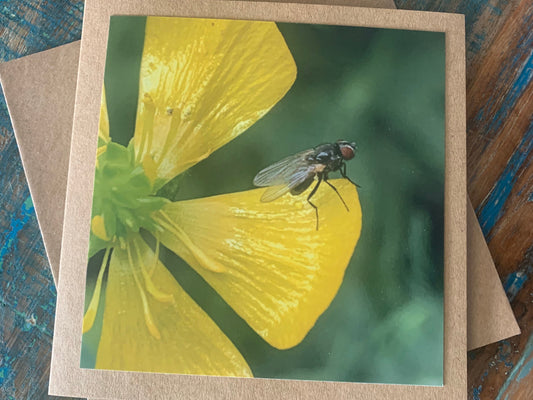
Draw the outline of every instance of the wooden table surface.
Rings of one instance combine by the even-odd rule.
[[[396,0],[397,8],[461,13],[466,15],[468,190],[500,276],[522,331],[522,335],[468,353],[469,399],[533,399],[533,250],[533,0],[448,0]],[[0,97],[0,240],[0,399],[46,399],[53,328],[56,293],[3,96]],[[77,40],[81,34],[83,2],[72,0],[0,1],[0,61],[6,61]]]

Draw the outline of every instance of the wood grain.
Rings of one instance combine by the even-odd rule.
[[[533,130],[533,3],[529,0],[515,1],[458,1],[438,2],[404,1],[396,2],[403,8],[464,12],[466,16],[467,50],[467,111],[468,185],[469,193],[498,271],[522,331],[522,335],[469,353],[469,399],[533,399],[533,393],[533,284],[531,280],[533,265]]]
[[[469,191],[499,273],[523,332],[521,336],[485,347],[469,353],[469,399],[533,399],[533,344],[532,319],[533,285],[531,278],[533,266],[533,126],[533,60],[533,3],[529,0],[479,0],[473,1],[397,0],[398,8],[464,13],[466,17],[467,72],[468,164]],[[37,399],[46,398],[56,295],[5,104],[1,98],[0,106],[0,273],[0,399]],[[5,61],[76,40],[80,38],[83,2],[61,0],[39,1],[18,0],[3,2],[0,8],[0,60]]]

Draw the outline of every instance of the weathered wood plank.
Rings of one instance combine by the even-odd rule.
[[[467,70],[469,177],[470,193],[490,242],[490,248],[523,331],[523,335],[470,353],[469,368],[470,398],[481,399],[507,398],[511,399],[532,398],[532,297],[533,241],[531,229],[533,196],[532,147],[532,67],[531,62],[533,5],[530,0],[490,0],[462,1],[398,0],[397,5],[401,8],[462,13],[466,15],[467,41]],[[55,293],[5,106],[2,99],[0,106],[0,191],[0,319],[5,323],[0,326],[0,398],[46,398],[51,337],[55,301]],[[0,8],[0,60],[7,60],[66,43],[80,38],[83,1],[36,1],[20,0],[4,2]]]
[[[469,398],[477,400],[510,399],[509,400],[533,398],[533,375],[532,348],[533,336],[531,322],[533,316],[532,299],[533,281],[528,280],[521,288],[513,302],[513,310],[519,321],[522,330],[522,334],[508,340],[493,344],[469,353],[468,367],[469,373]],[[528,260],[530,266],[532,260]]]
[[[486,57],[486,52],[492,42],[497,36],[498,32],[509,16],[518,5],[519,1],[499,0],[437,0],[433,1],[429,0],[394,0],[398,8],[425,11],[432,11],[465,14],[466,42],[467,86],[472,77],[478,76],[478,68],[483,65],[483,61]]]
[[[533,104],[533,67],[532,63],[533,41],[533,3],[529,0],[508,1],[504,0],[448,1],[433,2],[420,0],[406,1],[401,0],[396,3],[403,8],[465,13],[466,20],[467,80],[468,184],[472,202],[475,207],[490,249],[523,333],[518,337],[482,348],[469,354],[469,399],[533,399],[532,324],[533,283],[531,279],[533,267],[533,167],[533,130],[532,126]]]
[[[533,374],[530,366],[533,311],[531,307],[533,286],[531,279],[533,260],[533,205],[531,197],[533,190],[533,166],[531,162],[533,150],[533,124],[531,118],[533,114],[533,57],[532,53],[533,37],[533,3],[521,0],[513,9],[485,53],[487,60],[479,67],[477,76],[471,78],[467,89],[468,109],[468,143],[469,191],[490,249],[522,330],[522,335],[507,341],[478,350],[470,355],[469,366],[470,396],[475,399],[507,398],[511,399],[532,398]]]
[[[511,372],[506,382],[502,386],[498,394],[497,398],[504,399],[529,400],[533,397],[533,380],[531,377],[533,366],[533,336],[531,336],[524,349],[523,354],[513,370]]]
[[[0,60],[4,61],[41,51],[63,44],[78,40],[81,36],[81,24],[83,12],[83,1],[77,0],[57,0],[51,1],[41,0],[37,1],[25,0],[14,0],[3,3],[0,9],[0,36],[1,40],[0,53]]]

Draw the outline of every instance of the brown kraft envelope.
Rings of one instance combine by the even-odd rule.
[[[464,398],[467,393],[466,366],[467,335],[466,328],[466,217],[465,71],[464,18],[458,15],[331,6],[213,1],[147,3],[142,1],[118,2],[112,3],[97,0],[86,2],[84,26],[78,76],[67,190],[55,330],[49,393],[56,395],[125,398],[303,398],[352,398],[356,399],[377,398],[424,398],[439,399]],[[214,377],[80,369],[81,334],[88,246],[88,229],[90,223],[96,140],[109,20],[111,15],[152,15],[262,20],[438,31],[446,33],[446,150],[445,220],[444,313],[444,385],[440,387],[283,380]]]
[[[0,65],[0,75],[25,170],[52,271],[56,284],[59,271],[59,262],[70,143],[80,41],[8,62]],[[468,254],[468,350],[472,349],[519,334],[519,329],[500,281],[471,204],[468,202],[467,236]],[[392,1],[375,2],[374,7],[395,8]],[[358,5],[359,1],[351,0],[345,4]]]

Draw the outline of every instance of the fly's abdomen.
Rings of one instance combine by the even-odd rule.
[[[305,191],[311,184],[313,182],[314,178],[314,176],[311,176],[308,178],[300,184],[292,189],[290,190],[291,195],[298,195]]]

